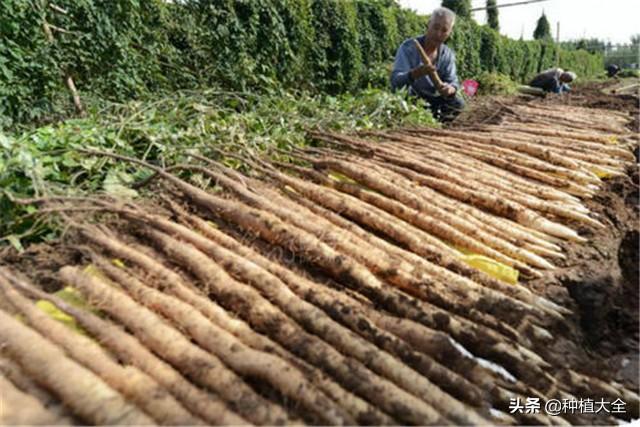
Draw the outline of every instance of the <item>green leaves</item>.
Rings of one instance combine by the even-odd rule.
[[[32,208],[12,203],[15,199],[52,194],[82,195],[102,192],[121,198],[139,197],[130,185],[149,176],[150,171],[124,163],[80,153],[75,148],[93,148],[145,159],[161,166],[182,163],[191,154],[216,155],[211,148],[233,151],[250,150],[267,153],[274,148],[286,149],[307,144],[306,131],[316,128],[350,130],[366,128],[382,128],[407,125],[430,125],[434,122],[428,110],[405,93],[392,93],[377,89],[367,89],[357,95],[347,94],[333,96],[276,89],[262,95],[211,89],[192,92],[176,92],[164,98],[109,105],[83,119],[70,120],[62,124],[45,126],[15,135],[0,134],[0,185],[4,192],[0,194],[0,241],[11,241],[16,247],[29,241],[36,241],[50,235],[49,225],[34,222]],[[244,166],[233,159],[225,159],[230,167],[239,168]]]
[[[59,0],[55,3],[69,11],[67,15],[56,13],[42,5],[41,0],[4,0],[0,26],[0,128],[14,128],[22,124],[40,125],[57,121],[73,114],[73,106],[62,78],[63,74],[72,75],[84,102],[90,96],[122,103],[155,94],[214,86],[236,91],[264,93],[282,88],[338,94],[367,87],[386,87],[393,55],[403,40],[423,33],[427,19],[388,0],[185,0],[169,2],[162,0]],[[499,72],[519,81],[553,64],[553,49],[540,42],[513,41],[468,19],[459,19],[450,43],[457,56],[461,78],[472,78],[484,71]],[[594,74],[602,69],[602,57],[563,50],[560,60],[583,75]],[[41,24],[45,20],[72,33],[55,33],[55,43],[47,43]]]
[[[518,85],[506,75],[498,73],[491,73],[485,72],[478,77],[479,89],[479,94],[484,95],[507,95],[516,93]]]
[[[9,138],[4,135],[5,134],[0,133],[0,148],[7,150],[8,150],[11,148],[12,142]]]
[[[188,0],[169,2],[161,0],[134,1],[130,0],[59,0],[55,3],[70,12],[65,16],[40,5],[41,0],[5,0],[0,18],[0,108],[0,126],[5,129],[22,123],[37,124],[52,122],[73,114],[73,106],[62,78],[67,73],[73,77],[84,101],[88,95],[120,102],[142,98],[152,93],[217,86],[232,90],[265,92],[281,86],[298,89],[312,89],[336,94],[372,85],[387,85],[387,78],[379,64],[390,62],[401,41],[422,31],[424,20],[408,10],[402,10],[393,1],[301,0]],[[55,42],[49,45],[42,30],[42,23],[45,18],[54,25],[72,32],[72,34],[54,32]]]
[[[443,0],[441,5],[452,10],[458,17],[467,19],[471,18],[471,11],[472,7],[471,4],[471,0]]]
[[[134,181],[133,176],[123,171],[119,171],[115,169],[110,169],[103,182],[103,190],[110,195],[122,199],[131,199],[138,196],[138,192],[129,187]]]

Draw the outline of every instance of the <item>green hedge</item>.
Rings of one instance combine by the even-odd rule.
[[[462,79],[476,77],[485,71],[498,73],[506,75],[517,82],[525,82],[541,71],[556,66],[556,45],[550,41],[530,41],[514,40],[499,34],[487,26],[481,26],[471,20],[458,20],[451,38],[447,44],[456,52],[459,74]],[[575,71],[581,79],[591,77],[601,72],[603,68],[603,59],[601,54],[592,54],[584,50],[572,50],[560,49],[560,67]]]
[[[398,46],[405,39],[423,32],[427,18],[401,8],[392,0],[173,0],[57,0],[56,4],[66,9],[68,14],[59,14],[46,7],[46,0],[3,0],[3,12],[0,17],[0,126],[54,118],[71,105],[61,79],[61,69],[73,76],[83,96],[118,101],[141,97],[148,93],[214,86],[230,90],[255,91],[267,85],[326,92],[334,94],[371,85],[380,87],[388,84],[389,65]],[[501,72],[520,82],[538,71],[553,65],[555,56],[554,44],[536,41],[526,42],[511,40],[471,21],[459,19],[450,44],[458,55],[458,67],[462,78],[477,76],[483,71]],[[561,66],[576,70],[582,77],[602,69],[602,58],[582,51],[562,51]],[[41,29],[44,18],[55,26],[69,30],[72,34],[56,33],[56,43],[49,45]]]

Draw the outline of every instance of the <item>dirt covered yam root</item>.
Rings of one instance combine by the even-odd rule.
[[[10,356],[17,361],[25,372],[37,382],[53,392],[81,419],[90,424],[152,425],[156,423],[136,407],[126,401],[124,397],[106,384],[103,380],[84,367],[66,356],[62,350],[50,342],[44,337],[5,312],[0,310],[0,321],[3,326],[0,330],[0,342]]]
[[[278,425],[570,425],[612,424],[640,417],[637,382],[614,376],[584,352],[586,340],[579,326],[590,301],[572,301],[580,282],[564,293],[561,280],[574,278],[579,249],[596,245],[604,232],[637,233],[637,226],[615,221],[600,200],[611,181],[627,179],[633,140],[623,113],[577,106],[516,103],[490,123],[449,129],[413,128],[343,134],[313,131],[314,145],[276,153],[212,152],[209,157],[190,153],[185,163],[165,168],[112,153],[81,150],[84,154],[126,162],[154,173],[154,196],[137,202],[106,198],[45,198],[34,201],[52,215],[62,211],[69,230],[61,244],[74,256],[52,267],[0,261],[0,391],[11,407],[0,405],[0,422],[37,424]],[[553,416],[544,411],[545,401],[624,400],[624,413],[565,411]],[[62,292],[47,293],[41,275],[65,288]],[[530,399],[540,399],[540,411],[518,410]],[[243,162],[242,172],[228,168],[221,157]],[[550,124],[545,120],[552,112],[558,119]]]

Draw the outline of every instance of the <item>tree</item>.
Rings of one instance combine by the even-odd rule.
[[[605,53],[605,65],[615,64],[623,68],[629,68],[631,67],[636,68],[640,62],[640,34],[631,36],[630,43],[618,45],[607,44],[607,49]]]
[[[536,27],[533,34],[534,39],[539,40],[552,39],[551,31],[549,22],[546,16],[543,11],[543,13],[539,19],[538,19]]]
[[[442,0],[442,6],[452,10],[458,16],[464,18],[471,18],[471,0]]]
[[[568,50],[578,50],[580,49],[585,50],[591,53],[601,53],[605,52],[606,48],[606,42],[597,38],[583,38],[579,39],[560,43],[562,48]]]
[[[486,5],[487,21],[487,25],[494,30],[499,31],[499,27],[498,10],[496,0],[487,0]]]

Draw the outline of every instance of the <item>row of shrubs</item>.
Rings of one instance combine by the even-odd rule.
[[[48,0],[3,0],[3,12],[0,16],[0,116],[6,124],[34,121],[56,113],[57,105],[68,105],[62,75],[70,74],[83,94],[118,101],[139,97],[152,92],[215,86],[225,90],[250,91],[277,85],[335,94],[364,87],[386,85],[390,63],[400,41],[424,31],[426,17],[402,8],[393,0],[110,0],[56,0],[55,4],[67,12],[61,13],[48,6]],[[549,42],[511,40],[473,21],[459,20],[450,44],[457,52],[461,77],[473,77],[482,71],[499,72],[519,81],[555,63],[555,46]],[[602,58],[583,51],[561,51],[561,65],[588,76],[602,68]],[[41,26],[45,20],[51,24],[56,41],[48,44]]]
[[[583,50],[577,50],[557,49],[557,45],[549,40],[534,40],[530,41],[516,40],[503,36],[485,25],[479,25],[473,20],[459,20],[448,44],[455,50],[461,77],[465,78],[478,76],[484,72],[498,73],[506,75],[517,82],[526,82],[538,72],[556,65],[556,55],[559,55],[559,64],[561,68],[572,70],[582,77],[591,77],[601,72],[603,68],[603,58],[601,54],[593,54]]]

